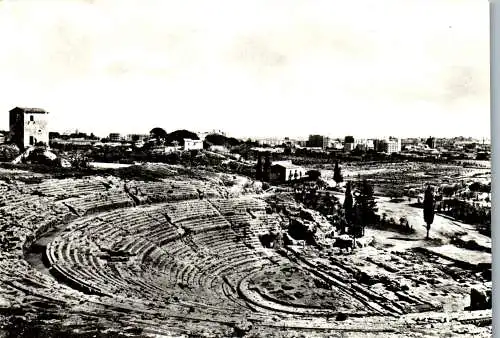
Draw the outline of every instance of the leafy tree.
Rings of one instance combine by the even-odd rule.
[[[321,172],[318,170],[313,169],[308,171],[307,170],[306,175],[312,180],[316,180],[320,178],[321,176]]]
[[[170,133],[167,135],[165,140],[167,144],[174,144],[175,141],[179,145],[184,146],[184,139],[199,140],[199,138],[197,134],[193,132],[186,130],[177,130]]]
[[[450,197],[457,193],[457,192],[459,188],[457,185],[448,185],[442,187],[442,192],[444,196]]]
[[[429,233],[432,222],[433,224],[434,216],[434,198],[433,193],[430,186],[428,186],[425,192],[424,197],[423,207],[424,217],[424,221],[426,222],[427,228],[427,232],[426,237],[428,240],[429,236]]]
[[[374,193],[372,185],[365,179],[364,179],[361,184],[355,195],[355,209],[357,217],[356,221],[362,228],[363,235],[365,226],[375,223],[377,221],[377,217],[376,213],[378,210],[374,197]]]
[[[477,192],[483,192],[490,193],[491,191],[491,182],[490,185],[482,184],[479,182],[475,182],[469,185],[469,187],[470,191]]]
[[[0,146],[0,161],[11,161],[15,159],[16,157],[20,155],[20,151],[18,147],[16,145],[12,144],[3,144],[1,145]]]
[[[210,134],[205,137],[205,141],[213,145],[224,146],[226,146],[228,141],[227,137],[223,136],[225,135],[215,134]]]
[[[346,136],[345,139],[345,141],[343,142],[348,143],[354,143],[354,137],[352,136]]]
[[[334,181],[338,184],[338,183],[343,182],[343,177],[341,173],[341,169],[340,169],[338,161],[336,161],[335,164],[333,177]]]
[[[229,137],[228,139],[227,137],[227,142],[228,146],[232,147],[237,146],[243,143],[242,140],[232,137]]]
[[[59,138],[61,136],[59,132],[49,132],[49,139]]]
[[[158,143],[161,141],[166,139],[168,134],[167,133],[164,129],[158,127],[154,127],[150,132],[150,136],[155,139]]]
[[[469,188],[470,190],[475,192],[479,192],[481,188],[481,184],[479,182],[475,182],[471,184],[470,183]]]

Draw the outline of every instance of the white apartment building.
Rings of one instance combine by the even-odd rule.
[[[184,150],[202,150],[203,148],[203,142],[204,141],[200,140],[184,139]]]

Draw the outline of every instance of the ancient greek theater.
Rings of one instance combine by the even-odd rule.
[[[301,239],[300,231],[305,224],[327,232],[328,222],[320,214],[299,204],[287,192],[263,191],[261,183],[242,176],[186,169],[165,165],[143,165],[141,171],[161,173],[161,179],[143,180],[106,174],[65,178],[18,169],[1,169],[0,191],[1,237],[0,317],[8,330],[20,336],[32,336],[36,333],[69,336],[184,336],[313,337],[317,336],[342,337],[419,337],[421,332],[434,332],[438,335],[451,336],[460,333],[487,336],[491,329],[491,310],[466,311],[470,288],[481,281],[482,267],[470,266],[411,243],[394,245],[378,241],[375,233],[368,242],[359,239],[355,253],[348,253],[324,240],[322,245],[311,245],[305,231]]]

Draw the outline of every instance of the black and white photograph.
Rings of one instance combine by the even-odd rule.
[[[0,338],[23,337],[245,337],[249,338],[340,337],[492,337],[492,175],[490,43],[490,2],[478,0],[61,0],[0,0]]]

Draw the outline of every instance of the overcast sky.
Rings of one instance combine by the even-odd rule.
[[[41,107],[51,112],[50,129],[60,131],[75,129],[104,135],[110,132],[146,133],[156,125],[170,131],[177,129],[203,130],[222,129],[233,136],[306,136],[313,133],[341,136],[349,134],[362,137],[388,136],[490,136],[489,85],[489,27],[488,0],[317,0],[182,0],[102,0],[0,1],[0,110],[4,112],[0,121],[0,129],[8,129],[8,111],[15,106]]]

